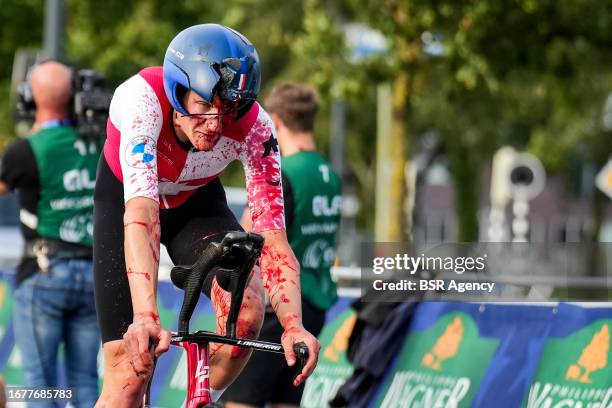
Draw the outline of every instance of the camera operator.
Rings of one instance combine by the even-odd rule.
[[[17,140],[6,149],[0,168],[0,196],[15,190],[19,191],[21,229],[26,242],[23,258],[17,268],[14,316],[15,341],[20,348],[25,376],[25,385],[33,387],[57,387],[57,362],[59,345],[64,342],[68,387],[73,388],[75,398],[71,404],[76,407],[92,407],[98,396],[97,358],[100,342],[93,295],[92,270],[92,228],[93,194],[98,156],[97,148],[78,136],[71,121],[73,89],[73,70],[58,61],[47,61],[34,66],[30,72],[28,81],[36,108],[34,119],[33,133],[25,139]],[[36,406],[45,407],[45,402]]]

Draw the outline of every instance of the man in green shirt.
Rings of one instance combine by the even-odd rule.
[[[304,84],[284,83],[274,88],[266,100],[265,105],[274,123],[281,152],[282,178],[285,211],[286,229],[290,245],[300,263],[303,318],[304,327],[314,335],[319,335],[325,320],[325,311],[337,300],[336,286],[331,277],[330,269],[335,259],[336,235],[340,220],[341,200],[341,189],[340,180],[323,157],[317,152],[313,136],[314,121],[318,110],[318,98],[314,89]],[[254,353],[242,373],[223,395],[227,408],[263,407],[266,403],[275,408],[299,406],[304,387],[292,388],[293,369],[285,365],[282,359],[268,353]],[[267,310],[260,336],[261,340],[278,342],[282,333],[282,328],[272,311]],[[247,209],[242,221],[243,226],[248,230],[250,217]]]
[[[70,67],[55,61],[46,61],[35,66],[29,74],[29,84],[36,107],[34,131],[28,138],[15,141],[5,150],[0,171],[0,196],[15,190],[19,192],[21,229],[26,242],[23,258],[17,268],[14,316],[15,341],[20,349],[24,373],[24,385],[38,388],[57,387],[57,361],[60,344],[64,344],[68,387],[73,388],[72,407],[93,407],[98,395],[97,359],[100,341],[93,294],[92,245],[93,194],[98,156],[95,145],[80,139],[70,122],[73,73]],[[42,408],[55,406],[53,401],[43,401],[36,405]]]

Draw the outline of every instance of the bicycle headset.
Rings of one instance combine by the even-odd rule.
[[[163,65],[163,78],[165,92],[173,108],[183,115],[189,114],[180,100],[189,88],[211,104],[215,93],[223,100],[234,104],[237,110],[236,119],[238,119],[248,111],[256,99],[260,88],[260,66],[258,54],[252,43],[244,36],[231,28],[217,24],[200,24],[185,29],[175,36],[167,48]]]

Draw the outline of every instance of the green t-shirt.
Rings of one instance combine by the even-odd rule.
[[[288,156],[282,156],[282,167],[284,175],[289,181],[294,202],[292,224],[287,231],[290,244],[301,266],[301,288],[303,297],[316,307],[323,310],[329,308],[337,298],[336,286],[331,277],[330,270],[335,258],[336,233],[340,222],[341,198],[341,190],[340,179],[333,171],[328,163],[317,152],[301,152]]]
[[[28,138],[36,159],[40,184],[40,197],[38,203],[38,222],[37,231],[40,236],[88,246],[92,246],[93,220],[93,192],[95,184],[96,171],[99,155],[95,144],[86,142],[79,138],[72,127],[64,126],[59,126],[46,129],[42,129]]]

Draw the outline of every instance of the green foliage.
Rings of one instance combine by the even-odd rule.
[[[290,0],[230,0],[222,2],[144,0],[124,1],[67,0],[67,55],[81,65],[103,71],[112,88],[144,66],[161,64],[167,43],[180,30],[196,23],[219,22],[240,30],[256,45],[262,62],[262,95],[281,80],[301,80],[316,86],[322,96],[322,108],[315,128],[318,147],[327,151],[329,144],[330,107],[334,99],[344,99],[348,107],[345,161],[362,202],[361,227],[371,228],[375,178],[376,84],[396,79],[400,73],[410,72],[410,81],[395,93],[406,97],[394,116],[403,122],[407,144],[406,157],[419,153],[419,135],[432,130],[438,134],[456,186],[462,238],[473,238],[478,189],[474,179],[490,161],[492,153],[504,143],[530,150],[543,160],[549,172],[574,172],[578,161],[600,164],[610,153],[610,136],[600,127],[603,104],[612,87],[612,2],[608,0]],[[0,14],[0,99],[8,101],[12,61],[15,50],[25,47],[41,49],[44,8],[39,0],[3,0]],[[389,50],[383,55],[359,61],[351,60],[343,31],[347,23],[363,23],[384,34]],[[12,136],[11,104],[0,104],[0,147]],[[425,53],[423,39],[432,34],[441,37],[445,55],[441,57]],[[225,178],[235,185],[244,183],[238,167],[234,166]]]
[[[124,15],[130,18],[117,19],[117,14],[113,16],[106,13],[113,9],[111,4],[99,18],[100,9],[92,3],[77,1],[75,6],[68,32],[68,48],[70,55],[83,66],[89,66],[105,73],[110,84],[117,84],[134,74],[143,67],[153,65],[160,65],[167,45],[174,35],[176,31],[175,27],[170,23],[158,18],[155,14],[153,2],[140,2]],[[120,10],[125,11],[120,4],[116,3],[116,14]]]
[[[44,9],[38,0],[3,0],[0,4],[0,100],[5,102],[0,104],[0,149],[1,151],[13,135],[12,124],[13,107],[10,103],[10,84],[14,53],[17,47],[24,48],[40,48],[41,42],[43,13]]]

